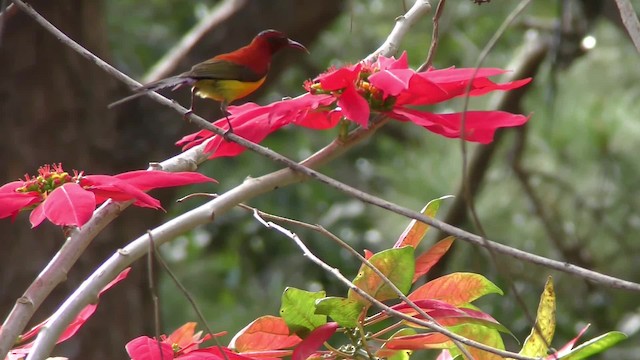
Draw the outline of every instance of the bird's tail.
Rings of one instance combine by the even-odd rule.
[[[173,87],[174,89],[184,85],[192,85],[193,80],[189,78],[178,75],[179,76],[170,77],[146,84],[135,89],[134,90],[135,93],[131,95],[119,100],[112,103],[108,105],[108,108],[112,108],[123,103],[134,99],[146,94],[146,93],[163,89]]]

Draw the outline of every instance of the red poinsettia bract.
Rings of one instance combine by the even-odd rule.
[[[479,96],[497,90],[512,90],[528,84],[531,79],[524,79],[501,84],[492,82],[489,77],[504,74],[506,70],[491,68],[465,68],[429,69],[421,73],[409,68],[406,53],[398,59],[381,56],[373,63],[363,62],[326,72],[305,85],[307,93],[293,99],[287,99],[264,106],[249,103],[239,106],[229,107],[229,118],[236,134],[254,142],[260,142],[269,134],[286,125],[291,124],[317,129],[325,129],[333,127],[343,118],[364,127],[368,126],[371,113],[379,113],[400,121],[413,123],[440,135],[451,138],[463,138],[468,141],[490,144],[497,129],[521,125],[528,120],[527,116],[499,111],[468,111],[464,113],[437,114],[416,108],[435,104],[464,95],[469,91],[469,96]],[[177,144],[187,149],[214,137],[205,148],[211,158],[237,155],[245,149],[241,146],[227,141],[206,130],[183,137]],[[226,119],[222,118],[215,124],[227,130]]]
[[[16,347],[10,350],[5,360],[22,360],[29,354],[34,344],[34,339],[44,326],[48,323],[50,319],[47,319],[34,327],[24,334],[20,336],[16,344]],[[97,307],[97,303],[88,305],[84,308],[80,312],[67,328],[63,332],[58,339],[56,343],[60,343],[65,341],[72,337],[92,315],[95,311]],[[108,284],[100,291],[98,296],[100,296],[116,284],[126,278],[131,268],[126,268],[112,281]]]
[[[37,226],[46,219],[57,225],[66,226],[82,226],[90,219],[96,206],[110,199],[117,201],[134,201],[135,206],[162,209],[160,202],[145,192],[152,189],[179,186],[205,182],[216,181],[201,174],[194,172],[136,171],[126,172],[112,176],[106,175],[85,175],[81,172],[74,171],[72,175],[64,171],[60,164],[42,166],[38,171],[38,176],[32,177],[25,175],[25,179],[8,183],[0,187],[0,218],[15,217],[22,210],[32,210],[29,218],[33,228]]]
[[[146,336],[141,336],[130,341],[124,347],[132,360],[166,360],[179,359],[186,360],[207,359],[248,360],[249,358],[242,357],[227,348],[214,346],[206,348],[199,349],[199,344],[213,337],[208,334],[202,337],[202,331],[195,333],[196,322],[188,322],[176,330],[170,336],[161,335],[159,340]],[[222,333],[214,334],[217,337],[226,334]]]

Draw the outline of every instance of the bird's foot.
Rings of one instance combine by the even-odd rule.
[[[234,133],[233,128],[229,120],[227,118],[228,124],[228,129],[224,132],[223,137],[225,140],[229,141],[228,136],[229,134],[233,134]]]
[[[183,114],[183,118],[185,121],[189,121],[189,122],[191,121],[190,116],[191,115],[194,113],[192,109],[189,109],[188,111]]]

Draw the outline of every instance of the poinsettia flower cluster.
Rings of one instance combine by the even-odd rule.
[[[291,124],[316,129],[327,129],[336,126],[342,118],[366,128],[369,124],[371,113],[378,113],[402,122],[410,122],[442,136],[486,144],[492,142],[496,129],[521,125],[528,120],[527,116],[500,111],[468,111],[464,113],[435,114],[421,108],[464,95],[468,92],[469,96],[479,96],[498,90],[504,91],[519,88],[529,83],[531,79],[525,79],[504,83],[494,83],[489,77],[504,74],[505,70],[493,68],[464,68],[430,69],[420,72],[409,68],[406,52],[398,59],[381,56],[374,62],[365,62],[330,70],[305,84],[306,93],[293,99],[287,99],[262,106],[251,103],[229,107],[229,119],[235,134],[254,142],[260,142],[269,134],[286,125]],[[186,149],[198,145],[212,138],[205,147],[205,152],[210,153],[210,158],[236,155],[245,150],[242,146],[229,142],[209,131],[204,130],[184,137],[176,143]],[[218,126],[228,130],[227,119],[223,118],[214,123]]]
[[[153,170],[149,171],[140,170],[113,175],[88,175],[74,170],[72,174],[64,171],[61,164],[43,165],[36,176],[25,175],[24,180],[13,181],[0,187],[0,218],[15,218],[21,210],[31,210],[30,219],[33,228],[47,219],[56,225],[67,226],[82,226],[90,219],[96,207],[109,199],[117,201],[133,201],[135,206],[162,209],[160,202],[145,192],[153,189],[216,181],[197,172],[169,172]]]

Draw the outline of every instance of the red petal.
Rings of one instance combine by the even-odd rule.
[[[370,112],[369,106],[366,100],[359,94],[353,85],[347,87],[340,96],[337,104],[342,110],[342,114],[348,119],[356,123],[365,128],[368,127]]]
[[[378,89],[384,92],[384,95],[397,96],[402,92],[409,88],[410,79],[416,74],[412,69],[399,69],[397,70],[389,71],[389,70],[377,72],[369,76],[369,82]]]
[[[94,194],[84,189],[76,183],[67,183],[49,193],[43,204],[44,215],[55,225],[74,225],[80,227],[86,223],[91,217],[96,206],[96,200]]]
[[[407,52],[403,51],[402,55],[397,60],[393,57],[388,58],[383,56],[379,56],[376,62],[377,67],[381,70],[398,69],[408,69],[409,66]]]
[[[292,360],[304,360],[316,352],[318,348],[334,334],[338,328],[338,324],[334,322],[329,322],[313,330],[294,350],[292,356]]]
[[[320,82],[323,90],[328,91],[333,91],[343,89],[354,85],[359,75],[362,65],[360,64],[354,65],[356,66],[345,67],[326,73],[319,75],[315,80]]]
[[[114,177],[118,179],[123,180],[127,183],[140,189],[141,190],[146,191],[157,188],[173,187],[206,182],[216,182],[215,180],[196,172],[170,172],[154,170],[138,170],[115,175]]]
[[[263,107],[253,107],[243,113],[237,113],[230,119],[235,134],[258,144],[271,133],[286,125],[293,123],[304,126],[321,129],[334,126],[338,121],[338,116],[323,117],[324,112],[315,112],[319,107],[328,105],[335,101],[334,97],[330,95],[321,95],[305,94],[296,98],[279,101]],[[245,148],[235,143],[226,141],[221,137],[217,136],[205,146],[205,151],[212,154],[210,158],[229,156],[235,156],[243,152]],[[220,126],[224,129],[228,128],[225,118]]]
[[[107,198],[111,198],[116,201],[122,201],[135,200],[134,205],[141,207],[147,207],[157,209],[162,209],[161,205],[159,201],[138,188],[128,183],[113,176],[103,175],[89,175],[81,178],[81,185],[87,188],[87,190],[95,193],[98,204]]]
[[[428,105],[433,104],[447,100],[455,96],[455,94],[450,94],[438,84],[436,84],[428,79],[419,76],[416,74],[410,78],[408,87],[405,91],[399,94],[395,104],[398,106],[407,104],[412,105]]]
[[[38,206],[31,211],[29,218],[32,228],[36,227],[43,222],[46,218],[46,216],[44,212],[44,206],[43,204],[39,204]]]
[[[499,128],[516,126],[521,125],[527,122],[529,117],[522,115],[499,111],[467,111],[465,118],[465,140],[486,144],[493,141],[495,131]],[[461,135],[460,127],[461,123],[462,113],[444,114],[436,114],[409,109],[398,108],[393,110],[390,116],[400,120],[410,121],[435,133],[451,138],[459,138]]]
[[[11,192],[9,193],[0,193],[0,218],[11,217],[15,216],[20,210],[24,208],[29,207],[41,201],[40,194],[36,192],[24,193]]]
[[[129,341],[124,347],[132,360],[169,360],[174,359],[173,350],[170,345],[162,342],[160,342],[146,336],[142,336]]]

